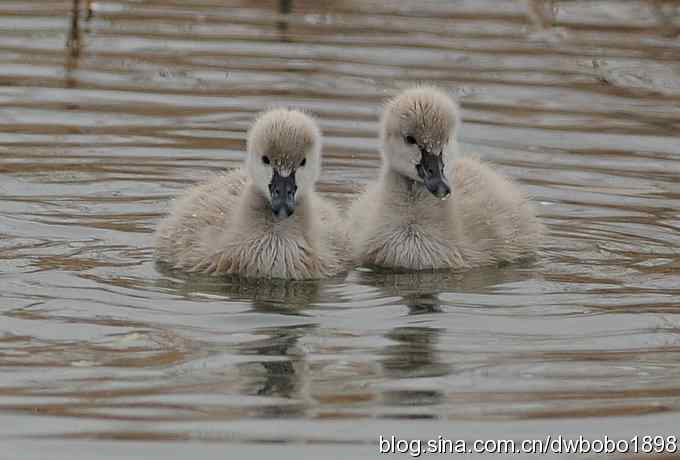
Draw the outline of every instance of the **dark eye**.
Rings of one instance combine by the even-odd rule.
[[[269,165],[270,164],[270,160],[268,156],[262,156],[262,161],[265,165]]]
[[[306,158],[304,158],[300,163],[301,164],[298,166],[303,167],[306,165]]]
[[[410,145],[416,144],[416,140],[413,136],[409,135],[404,138],[404,139],[407,144],[412,144]]]

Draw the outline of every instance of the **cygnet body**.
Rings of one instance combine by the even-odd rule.
[[[541,241],[544,227],[537,218],[532,205],[516,184],[476,158],[459,156],[457,133],[460,122],[458,107],[450,97],[438,89],[424,86],[406,90],[386,104],[381,121],[381,131],[383,166],[378,181],[368,186],[349,209],[350,229],[353,258],[357,263],[388,268],[408,270],[463,269],[514,261],[535,255]]]
[[[237,275],[256,278],[309,279],[328,277],[343,271],[346,265],[348,244],[346,229],[334,205],[319,196],[314,188],[321,166],[321,135],[315,122],[303,112],[285,109],[274,109],[260,116],[249,131],[247,145],[248,152],[244,167],[215,177],[190,189],[178,199],[170,213],[158,227],[155,240],[155,256],[158,261],[182,271]]]

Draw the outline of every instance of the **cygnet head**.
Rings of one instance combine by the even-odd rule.
[[[454,158],[458,151],[456,137],[459,120],[458,108],[455,102],[444,92],[434,87],[421,86],[408,89],[386,103],[382,119],[381,134],[383,145],[383,155],[387,168],[424,185],[435,196],[442,199],[450,196],[451,188],[449,184],[450,170]]]
[[[321,158],[321,134],[314,120],[300,111],[288,109],[273,109],[262,114],[250,129],[248,136],[248,147],[247,170],[257,189],[270,201],[273,215],[280,219],[287,218],[293,214],[298,201],[313,189],[320,172]]]

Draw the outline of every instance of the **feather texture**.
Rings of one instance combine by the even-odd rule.
[[[271,179],[270,169],[252,165],[247,169],[239,169],[215,177],[190,189],[177,200],[168,216],[160,223],[155,236],[155,255],[158,261],[184,271],[217,274],[229,274],[260,278],[311,279],[331,276],[345,269],[348,262],[348,243],[346,227],[333,204],[319,196],[311,186],[301,187],[297,195],[295,213],[281,220],[272,213],[270,199],[265,191],[268,185],[255,183],[263,178]],[[251,135],[259,133],[274,139],[258,139],[257,143],[263,146],[265,150],[258,150],[253,139],[249,143],[250,161],[258,162],[261,154],[272,155],[271,163],[293,168],[304,156],[305,145],[312,144],[310,155],[319,156],[318,139],[280,139],[304,133],[318,136],[316,129],[303,129],[298,126],[288,126],[286,120],[296,125],[304,117],[303,123],[309,123],[308,117],[295,111],[294,116],[283,120],[265,115],[258,122],[276,121],[271,125],[253,128]],[[286,116],[285,111],[277,110],[279,117]],[[319,163],[319,158],[310,158],[310,163]],[[312,184],[317,179],[315,174],[309,179]],[[292,146],[293,152],[285,146]]]
[[[405,92],[387,104],[382,129],[384,163],[379,181],[367,187],[349,209],[350,230],[353,257],[356,263],[408,270],[461,269],[514,261],[532,256],[537,252],[544,230],[529,200],[513,181],[501,175],[488,165],[472,157],[460,158],[455,137],[458,120],[457,107],[443,92],[429,87],[418,87]],[[451,194],[445,201],[436,197],[426,189],[413,166],[421,158],[418,149],[429,149],[428,144],[440,149],[446,177],[451,187]],[[414,148],[403,140],[406,134],[414,137],[418,145]]]

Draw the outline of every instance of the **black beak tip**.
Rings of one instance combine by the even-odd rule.
[[[442,181],[435,182],[426,182],[426,187],[431,194],[440,199],[445,199],[449,197],[451,193],[450,186],[446,182]]]
[[[272,208],[272,212],[274,216],[275,217],[279,219],[284,219],[289,217],[293,215],[294,213],[294,208],[293,208],[286,206],[280,206],[282,207]]]
[[[439,184],[439,185],[434,193],[436,197],[441,199],[445,199],[449,197],[451,193],[450,187],[448,185],[441,183],[443,184]]]

